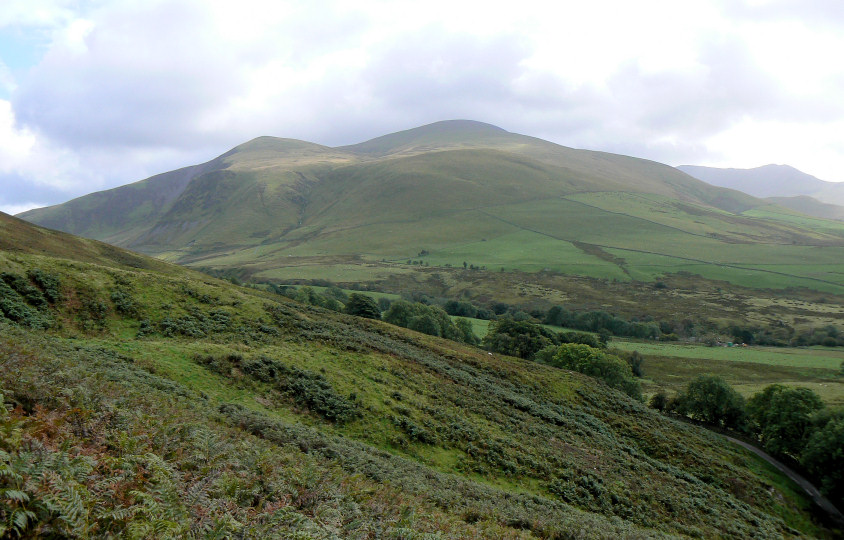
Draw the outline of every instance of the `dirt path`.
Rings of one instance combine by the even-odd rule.
[[[820,493],[818,489],[802,476],[790,468],[774,458],[762,450],[752,445],[738,439],[722,434],[728,440],[754,453],[771,464],[787,476],[802,488],[812,499],[815,503],[829,515],[834,522],[840,526],[844,526],[844,515],[827,499]]]

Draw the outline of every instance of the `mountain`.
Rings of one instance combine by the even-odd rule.
[[[239,146],[209,162],[19,215],[32,223],[110,242],[174,262],[276,281],[306,278],[343,282],[384,281],[417,271],[421,265],[447,270],[463,266],[510,271],[548,271],[622,281],[654,281],[664,275],[683,272],[755,287],[803,287],[844,292],[844,275],[835,268],[844,258],[844,226],[829,220],[803,220],[794,212],[734,190],[715,187],[668,166],[643,159],[600,152],[573,149],[478,122],[457,119],[383,136],[360,144],[334,148],[296,140],[261,137]]]
[[[694,177],[713,185],[734,189],[759,197],[767,198],[772,197],[780,198],[802,196],[809,196],[824,204],[844,205],[844,183],[828,182],[807,174],[787,165],[776,165],[772,164],[750,169],[718,168],[684,165],[677,168]],[[798,202],[794,205],[806,204]]]
[[[746,450],[705,429],[666,417],[597,380],[575,372],[496,354],[389,325],[305,305],[257,288],[243,287],[116,248],[110,254],[97,251],[102,244],[40,229],[0,213],[0,366],[0,536],[18,537],[471,538],[530,539],[534,538],[821,537],[833,534],[813,522],[805,500],[782,475]]]

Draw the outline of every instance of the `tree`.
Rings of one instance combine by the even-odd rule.
[[[821,491],[826,495],[840,501],[844,498],[844,417],[840,417],[830,421],[824,426],[816,431],[809,437],[805,447],[801,454],[801,462],[812,475],[821,480]]]
[[[442,334],[440,326],[434,318],[434,317],[429,314],[423,314],[421,315],[413,316],[408,321],[407,328],[416,331],[426,334],[436,336],[442,336]]]
[[[719,377],[706,375],[701,375],[689,383],[684,391],[679,394],[675,402],[675,409],[677,413],[708,423],[728,428],[743,429],[745,421],[744,399],[727,383]]]
[[[403,327],[407,327],[410,319],[418,314],[414,307],[414,303],[409,302],[405,300],[397,300],[391,304],[389,308],[384,314],[383,319],[388,323]]]
[[[468,319],[462,318],[457,318],[454,323],[459,335],[459,341],[472,345],[477,345],[480,341],[474,331],[472,324]]]
[[[649,406],[661,412],[663,412],[667,409],[669,401],[668,396],[662,391],[657,392],[659,393],[654,394],[651,398],[649,402]]]
[[[373,319],[381,319],[381,314],[377,302],[370,296],[358,293],[352,293],[346,305],[346,313],[352,315]]]
[[[526,321],[516,321],[510,318],[503,318],[491,323],[488,333],[483,340],[483,344],[492,351],[527,359],[531,359],[540,350],[555,343],[555,337],[551,332],[540,326]]]
[[[753,430],[757,432],[766,451],[776,454],[787,454],[796,457],[800,454],[812,432],[813,414],[824,408],[823,402],[815,392],[806,388],[792,388],[775,384],[767,387],[761,392],[753,396],[747,403],[747,412]]]

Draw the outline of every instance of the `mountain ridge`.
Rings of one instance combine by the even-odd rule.
[[[242,270],[269,279],[281,279],[278,269],[319,260],[321,265],[379,264],[388,275],[406,271],[393,265],[428,252],[427,263],[452,268],[471,258],[480,266],[532,271],[544,269],[611,279],[654,281],[661,273],[691,270],[720,279],[725,263],[770,278],[776,274],[757,266],[757,261],[793,266],[801,247],[826,246],[829,257],[818,262],[829,268],[844,240],[844,228],[821,221],[802,222],[798,214],[739,191],[712,186],[674,168],[645,159],[566,147],[480,122],[461,120],[439,122],[379,137],[355,145],[333,148],[293,139],[257,137],[208,162],[56,206],[23,213],[22,218],[84,236],[101,239],[176,262]],[[801,285],[838,283],[809,270],[794,278]],[[767,284],[770,279],[760,281],[734,273],[728,278]],[[585,245],[595,245],[615,253],[608,257]],[[335,276],[346,281],[348,266]],[[797,246],[773,250],[765,245]],[[657,257],[659,265],[645,259]]]
[[[739,190],[754,196],[763,198],[809,196],[824,204],[844,205],[844,183],[829,182],[803,172],[789,165],[768,164],[758,167],[746,169],[738,168],[721,168],[687,165],[677,166],[678,169],[710,184]]]

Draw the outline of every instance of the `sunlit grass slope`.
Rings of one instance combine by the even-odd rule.
[[[467,347],[376,322],[329,312],[174,267],[163,273],[136,267],[78,261],[15,248],[14,235],[0,254],[5,318],[0,323],[0,389],[13,411],[0,417],[7,434],[0,458],[9,462],[25,495],[0,503],[39,510],[32,534],[85,535],[302,537],[559,538],[693,536],[784,537],[825,534],[809,518],[804,500],[780,476],[715,434],[667,419],[589,377]],[[67,250],[91,243],[64,236]]]

